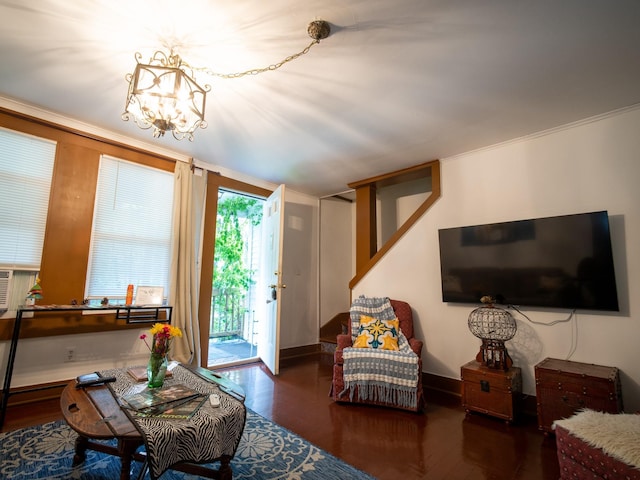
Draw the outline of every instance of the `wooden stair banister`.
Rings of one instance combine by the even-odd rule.
[[[357,284],[393,246],[439,198],[441,193],[440,170],[440,163],[438,159],[426,163],[380,176],[352,183],[347,186],[356,190],[356,274],[349,283],[349,288],[353,289]],[[388,240],[380,249],[376,249],[376,218],[375,195],[376,189],[429,177],[431,178],[431,193],[425,200]]]

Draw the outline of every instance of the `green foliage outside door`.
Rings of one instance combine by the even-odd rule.
[[[242,336],[247,332],[247,313],[250,308],[251,289],[255,283],[256,267],[253,242],[259,240],[259,228],[262,218],[262,200],[226,191],[220,191],[218,203],[214,260],[212,311],[210,333],[211,337]]]

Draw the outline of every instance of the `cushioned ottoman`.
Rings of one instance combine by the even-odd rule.
[[[561,479],[575,479],[640,480],[640,415],[626,414],[610,414],[588,410],[583,410],[572,417],[554,422],[554,428],[556,436],[557,452],[560,468]]]

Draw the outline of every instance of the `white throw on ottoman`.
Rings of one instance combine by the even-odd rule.
[[[561,479],[602,479],[613,480],[617,479],[640,480],[640,414],[611,414],[585,409],[566,419],[555,421],[553,426],[556,434],[557,453],[560,467]]]

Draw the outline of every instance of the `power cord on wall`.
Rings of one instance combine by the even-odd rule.
[[[508,305],[508,308],[512,309],[516,311],[525,318],[531,323],[539,325],[547,326],[551,326],[555,325],[559,323],[569,322],[574,317],[576,310],[572,310],[567,318],[555,320],[547,323],[545,322],[541,322],[535,321],[530,318],[515,306],[513,305]]]
[[[578,329],[577,320],[576,309],[572,310],[567,318],[559,319],[549,322],[541,322],[533,320],[514,305],[508,305],[507,307],[514,310],[524,317],[528,321],[533,324],[545,326],[552,326],[561,323],[569,322],[572,320],[574,320],[572,327],[571,343],[571,347],[569,352],[565,359],[565,360],[569,360],[575,352],[577,347],[578,339]]]

